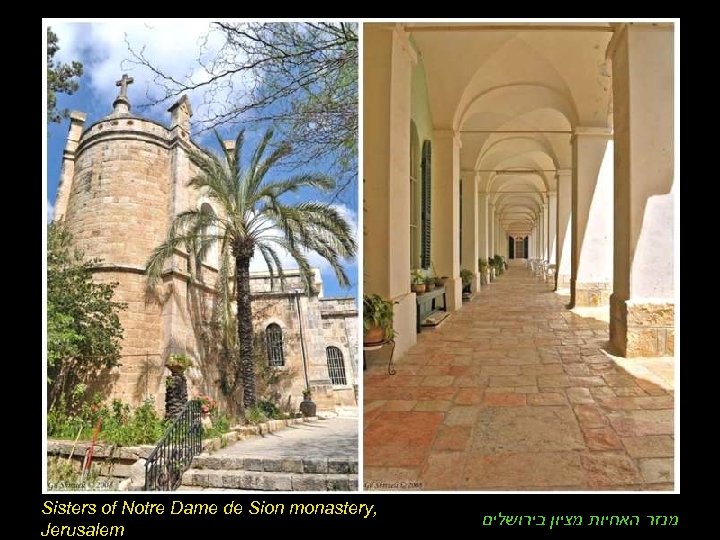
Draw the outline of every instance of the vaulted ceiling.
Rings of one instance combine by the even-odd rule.
[[[611,116],[611,77],[604,53],[612,34],[610,24],[531,24],[521,25],[412,23],[404,27],[410,33],[426,71],[429,103],[433,124],[436,129],[453,129],[461,134],[460,166],[464,176],[479,174],[481,191],[488,193],[500,217],[501,225],[510,234],[524,235],[530,233],[549,192],[556,191],[556,170],[572,168],[571,133],[576,126],[608,127]]]

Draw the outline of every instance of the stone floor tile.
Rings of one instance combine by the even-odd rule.
[[[484,390],[481,388],[460,388],[455,395],[453,401],[457,405],[476,405],[482,403],[484,394]]]
[[[628,454],[634,458],[643,458],[672,457],[674,454],[674,440],[672,436],[668,435],[647,435],[649,436],[624,437],[620,438]]]
[[[585,443],[576,419],[568,407],[560,406],[545,406],[529,407],[492,407],[481,410],[473,434],[472,451],[485,454],[547,452],[579,450],[585,449]]]
[[[587,446],[591,450],[623,450],[624,448],[620,439],[612,429],[608,427],[604,427],[602,428],[591,428],[583,430],[583,432]]]
[[[462,485],[465,466],[467,455],[465,452],[433,452],[429,456],[426,464],[420,475],[420,479],[423,485],[423,490],[452,490],[457,489]]]
[[[472,426],[466,425],[445,425],[440,428],[433,444],[433,450],[441,450],[464,451],[466,450],[470,441],[472,430]]]
[[[583,485],[585,480],[579,454],[574,452],[553,452],[549,453],[500,454],[491,455],[472,453],[468,456],[464,476],[464,487],[468,489],[501,489],[513,490],[519,488],[545,488],[554,486]]]
[[[633,460],[628,457],[624,452],[591,452],[581,456],[583,469],[585,470],[587,485],[592,488],[598,488],[615,485],[628,485],[637,484],[642,482],[642,478]]]
[[[414,400],[388,400],[382,408],[385,411],[409,411],[413,409],[418,402]]]
[[[418,411],[446,411],[451,407],[452,403],[451,401],[441,400],[425,400],[421,401],[417,401],[415,406],[413,410]]]
[[[530,405],[544,406],[561,405],[567,404],[567,400],[563,394],[558,392],[542,392],[544,393],[530,394],[527,397],[527,404]]]
[[[478,490],[673,490],[673,364],[671,359],[624,360],[611,356],[604,350],[609,339],[607,321],[566,309],[569,296],[552,292],[551,285],[535,280],[524,267],[512,265],[507,272],[446,320],[440,327],[422,330],[416,345],[396,360],[397,376],[387,375],[387,362],[370,362],[364,378],[365,489],[406,490],[411,489]]]
[[[480,410],[475,406],[454,406],[446,412],[444,425],[449,426],[456,426],[461,425],[466,426],[470,426],[474,424]]]
[[[673,458],[648,458],[648,459],[639,459],[639,467],[642,475],[645,482],[650,483],[670,483],[674,482],[674,462]]]
[[[499,406],[513,406],[513,407],[526,405],[526,397],[524,394],[512,393],[486,393],[482,404],[488,407]]]
[[[566,390],[567,396],[570,403],[577,404],[590,404],[595,402],[589,389],[582,387],[571,387]]]

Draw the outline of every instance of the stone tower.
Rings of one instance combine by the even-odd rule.
[[[145,264],[152,250],[164,239],[173,215],[199,203],[197,192],[186,187],[193,170],[186,152],[191,148],[199,149],[189,138],[189,121],[193,111],[185,95],[169,109],[171,119],[170,128],[132,114],[126,86],[133,80],[124,75],[118,83],[120,90],[110,114],[83,130],[85,114],[72,112],[57,197],[55,219],[63,219],[86,257],[103,259],[96,272],[96,280],[119,282],[115,299],[128,303],[128,309],[121,314],[124,336],[121,365],[111,376],[112,395],[134,404],[149,396],[156,396],[160,408],[165,360],[171,352],[184,352],[198,357],[197,346],[186,316],[187,263],[181,254],[167,264],[164,279],[164,294],[174,292],[174,302],[162,302],[163,298],[146,290]]]
[[[164,407],[165,376],[170,372],[163,366],[170,353],[186,353],[196,365],[187,372],[189,394],[208,393],[222,403],[223,369],[208,328],[216,298],[214,289],[218,261],[209,256],[191,279],[187,254],[179,252],[165,264],[162,285],[148,291],[144,269],[152,250],[164,240],[172,217],[188,209],[216,210],[202,193],[186,185],[197,170],[188,157],[190,149],[201,150],[190,138],[191,105],[185,95],[169,108],[170,127],[132,114],[127,88],[134,81],[125,75],[117,83],[120,89],[110,114],[85,129],[85,113],[72,112],[55,207],[55,220],[64,220],[86,257],[102,259],[94,274],[97,281],[118,282],[115,299],[129,305],[120,315],[124,333],[120,365],[98,384],[98,389],[110,390],[110,396],[135,404],[152,397],[158,410]],[[281,396],[284,402],[300,402],[304,386],[309,383],[323,408],[354,404],[353,384],[357,379],[357,309],[345,299],[320,301],[317,295],[302,300],[307,335],[303,338],[310,355],[303,360],[290,289],[298,289],[300,278],[289,278],[289,290],[268,289],[267,275],[253,274],[251,286],[257,305],[259,332],[273,322],[283,327],[286,371],[293,374]],[[341,348],[348,374],[347,385],[331,385],[325,355],[327,346]],[[307,364],[309,381],[304,376],[303,361]]]

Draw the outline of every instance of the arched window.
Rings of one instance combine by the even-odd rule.
[[[332,346],[326,348],[328,370],[331,381],[333,385],[346,385],[347,381],[343,356],[339,348]]]
[[[268,358],[268,365],[272,367],[279,367],[284,366],[284,360],[283,343],[282,330],[278,324],[272,323],[266,329],[266,342]]]

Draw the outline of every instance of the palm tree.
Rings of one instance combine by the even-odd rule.
[[[347,286],[349,281],[341,263],[342,259],[355,257],[357,247],[353,231],[337,209],[325,203],[307,201],[290,204],[282,197],[305,187],[313,187],[325,191],[333,190],[335,182],[323,174],[301,174],[282,180],[265,179],[268,171],[291,151],[290,144],[282,143],[265,155],[274,132],[268,130],[256,148],[247,167],[241,165],[244,131],[240,131],[233,150],[227,150],[219,135],[215,134],[224,154],[220,158],[210,153],[191,151],[189,157],[199,171],[188,184],[198,189],[205,188],[208,197],[216,203],[216,215],[195,209],[180,213],[172,221],[165,241],[154,250],[145,267],[150,286],[159,281],[165,261],[178,249],[184,248],[198,260],[202,260],[211,247],[218,246],[219,268],[217,288],[226,323],[232,320],[231,302],[232,298],[231,280],[234,275],[239,369],[243,385],[243,406],[250,409],[256,403],[252,317],[249,265],[253,256],[258,252],[262,256],[270,273],[271,283],[277,278],[285,283],[279,250],[285,250],[298,264],[308,290],[312,292],[313,275],[307,257],[310,252],[315,252],[330,263],[341,286]]]

